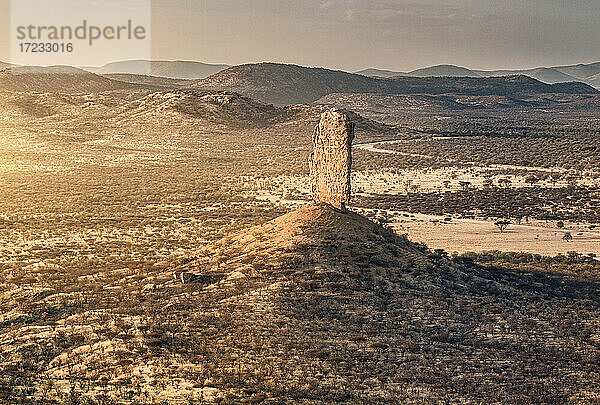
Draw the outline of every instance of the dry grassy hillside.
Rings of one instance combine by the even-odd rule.
[[[133,84],[115,80],[100,76],[76,68],[60,67],[37,68],[35,67],[18,67],[6,69],[0,71],[0,90],[5,91],[25,92],[29,91],[50,93],[53,92],[67,94],[85,94],[101,92],[118,91],[130,91],[141,90],[141,87]]]

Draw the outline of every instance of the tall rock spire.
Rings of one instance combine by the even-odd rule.
[[[313,136],[313,151],[309,160],[311,193],[314,202],[328,204],[339,210],[344,211],[351,198],[351,188],[350,179],[352,159],[351,152],[351,147],[354,136],[354,125],[345,113],[335,110],[331,110],[322,114],[319,123],[316,127]]]

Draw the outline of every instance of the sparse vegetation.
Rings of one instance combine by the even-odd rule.
[[[501,233],[505,231],[507,227],[511,224],[511,222],[507,220],[499,220],[494,223]]]
[[[177,90],[188,82],[133,78],[135,85],[96,76],[65,76],[53,83],[23,85],[4,74],[0,103],[0,236],[0,402],[13,403],[384,403],[594,403],[600,400],[599,271],[596,252],[579,251],[580,232],[593,232],[600,220],[597,136],[593,96],[568,95],[561,105],[527,96],[528,103],[540,102],[540,108],[501,96],[453,95],[330,95],[327,103],[359,111],[356,143],[402,140],[398,143],[373,146],[405,155],[355,148],[354,207],[375,220],[323,210],[301,210],[269,223],[307,198],[305,173],[312,129],[323,106],[275,107],[231,93]],[[454,254],[446,247],[431,250],[391,231],[412,222],[416,213],[438,215],[427,223],[446,232],[466,220],[523,224],[546,221],[567,253],[551,257],[527,253],[485,252]],[[519,104],[518,109],[498,106],[498,102]],[[500,236],[516,234],[516,224]],[[70,91],[47,93],[67,85]]]

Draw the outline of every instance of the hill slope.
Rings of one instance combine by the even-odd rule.
[[[87,273],[41,262],[25,267],[5,282],[22,288],[7,289],[2,300],[0,356],[4,372],[0,377],[0,401],[13,403],[15,398],[35,397],[65,403],[69,395],[112,403],[340,403],[566,403],[571,397],[592,404],[600,391],[598,324],[600,320],[599,282],[565,274],[478,266],[469,262],[450,259],[411,242],[357,214],[338,212],[326,207],[306,206],[269,222],[232,235],[199,249],[194,257],[153,263],[138,269],[114,268]]]
[[[176,270],[194,274],[198,283],[203,310],[229,314],[228,327],[220,329],[209,341],[226,342],[234,357],[218,359],[219,368],[234,369],[240,364],[248,365],[248,374],[265,363],[273,366],[272,373],[255,389],[267,396],[289,401],[343,402],[427,399],[434,402],[443,398],[451,402],[514,401],[535,395],[535,386],[548,387],[545,399],[558,399],[591,389],[567,373],[552,373],[550,369],[567,367],[577,376],[596,360],[588,356],[578,365],[570,361],[577,349],[557,353],[554,349],[579,333],[576,327],[563,332],[553,328],[555,310],[571,311],[588,299],[592,302],[590,309],[600,307],[595,286],[537,274],[486,268],[446,259],[354,213],[343,214],[326,207],[306,206],[262,225],[226,238],[206,248],[197,259]],[[253,384],[232,383],[239,395]],[[268,386],[270,381],[286,381],[286,390]],[[589,376],[586,381],[598,387],[598,381]],[[529,325],[536,323],[534,332]]]
[[[51,92],[67,94],[83,94],[121,90],[139,90],[144,88],[131,83],[127,83],[107,78],[75,68],[64,66],[56,66],[54,67],[25,67],[11,68],[0,71],[0,91],[31,92]]]
[[[551,84],[547,84],[523,75],[508,76],[484,78],[460,77],[430,77],[418,78],[402,77],[390,79],[378,79],[386,82],[386,94],[457,94],[479,96],[493,95],[518,97],[518,96],[549,93],[584,94],[596,94],[600,92],[588,85],[578,82]]]
[[[596,88],[600,89],[600,74],[599,74],[592,76],[588,79],[587,80],[590,84]]]
[[[188,90],[186,91],[168,91],[153,93],[135,102],[136,107],[128,113],[138,121],[143,117],[152,117],[168,122],[170,116],[176,120],[173,124],[180,123],[192,119],[195,125],[199,125],[198,121],[209,125],[221,125],[239,128],[253,128],[270,126],[290,119],[294,115],[291,111],[258,101],[230,92],[201,92]]]
[[[147,75],[177,79],[201,79],[228,68],[228,65],[216,64],[209,64],[191,61],[160,61],[138,60],[130,60],[126,61],[112,62],[94,70],[94,73],[101,74],[111,74],[115,73],[128,74]]]

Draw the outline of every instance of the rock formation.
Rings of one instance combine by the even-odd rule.
[[[314,202],[328,204],[344,212],[346,204],[350,202],[351,192],[350,178],[352,161],[351,154],[351,146],[354,135],[354,125],[346,114],[335,109],[322,114],[319,123],[316,127],[313,136],[313,151],[310,157],[310,184],[312,197]]]

